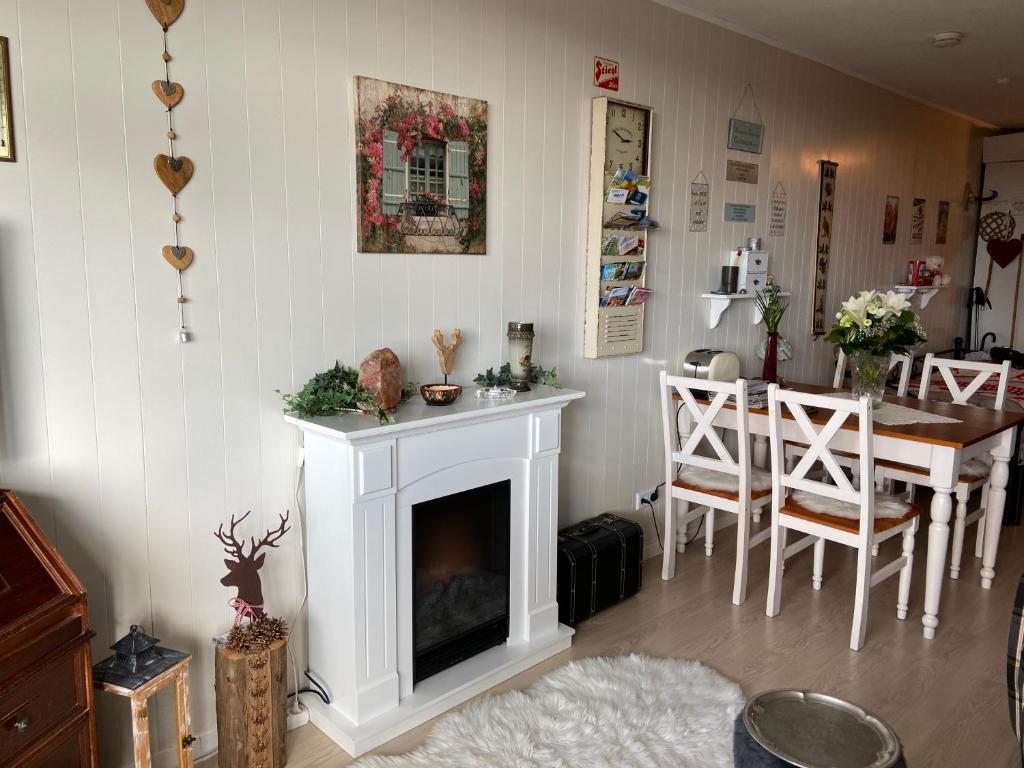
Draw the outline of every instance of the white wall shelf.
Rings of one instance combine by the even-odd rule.
[[[719,294],[713,293],[705,293],[700,296],[708,301],[708,327],[712,329],[718,326],[723,315],[734,300],[752,300],[756,297],[756,293]],[[763,318],[756,302],[752,302],[752,324],[756,325],[762,322]],[[781,292],[780,296],[790,297],[790,292]]]
[[[919,296],[921,310],[925,309],[930,301],[938,292],[938,291],[947,286],[934,286],[936,285],[923,286],[901,285],[899,284],[894,286],[895,292],[903,294],[909,294],[911,301],[914,295]]]

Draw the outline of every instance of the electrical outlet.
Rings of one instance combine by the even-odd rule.
[[[650,501],[653,505],[654,501],[651,497],[656,494],[657,489],[653,487],[644,490],[638,491],[635,495],[634,510],[640,510],[647,507],[644,503],[644,500]]]

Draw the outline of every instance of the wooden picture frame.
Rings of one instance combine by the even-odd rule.
[[[10,69],[9,42],[7,37],[0,36],[0,161],[13,163],[16,159],[14,140]]]

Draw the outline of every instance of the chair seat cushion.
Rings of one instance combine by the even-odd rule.
[[[987,478],[991,471],[991,454],[984,454],[961,464],[958,482],[963,483],[972,483]],[[874,463],[878,466],[914,475],[919,475],[926,479],[929,475],[929,469],[908,465],[888,460],[879,459]]]
[[[701,467],[684,465],[679,473],[677,480],[673,481],[674,486],[731,499],[738,499],[739,487],[739,480],[738,476]],[[750,487],[751,498],[760,498],[771,494],[771,475],[762,469],[751,468]]]
[[[858,505],[803,491],[793,491],[789,496],[779,512],[783,514],[823,524],[842,530],[855,533],[859,530],[860,509]],[[874,532],[879,533],[897,526],[920,515],[920,507],[888,494],[875,493],[875,511]]]

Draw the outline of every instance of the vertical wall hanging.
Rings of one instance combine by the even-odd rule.
[[[939,245],[943,245],[947,243],[948,223],[950,208],[950,201],[938,201],[936,232],[935,244]]]
[[[787,194],[784,185],[780,182],[778,182],[772,192],[770,204],[769,235],[772,236],[781,237],[785,235],[785,231],[787,208]]]
[[[702,169],[691,182],[690,191],[689,232],[707,232],[709,203],[709,183]]]
[[[11,89],[9,46],[8,38],[0,36],[0,161],[15,162]]]
[[[926,200],[922,198],[913,198],[912,208],[911,231],[911,243],[921,243],[923,239],[926,214],[925,212]]]
[[[812,334],[816,337],[826,333],[825,306],[833,220],[836,176],[838,163],[819,159],[819,179],[820,183],[818,224],[816,244],[812,313]]]
[[[897,236],[899,211],[899,196],[888,195],[886,199],[884,212],[882,244],[895,244]]]
[[[184,9],[185,0],[146,0],[147,6],[163,29],[163,55],[164,79],[153,81],[151,86],[154,94],[167,111],[167,126],[168,154],[157,154],[153,161],[154,169],[159,179],[172,194],[171,216],[173,245],[163,245],[162,256],[177,272],[177,301],[179,313],[179,340],[183,343],[190,341],[190,333],[186,326],[184,306],[188,299],[184,296],[182,274],[194,261],[194,253],[192,249],[181,244],[179,224],[182,218],[178,208],[178,195],[192,178],[194,167],[189,157],[176,155],[176,144],[177,136],[174,126],[174,110],[183,99],[184,89],[180,84],[172,81],[170,75],[170,64],[172,57],[168,48],[168,29],[180,16]]]

